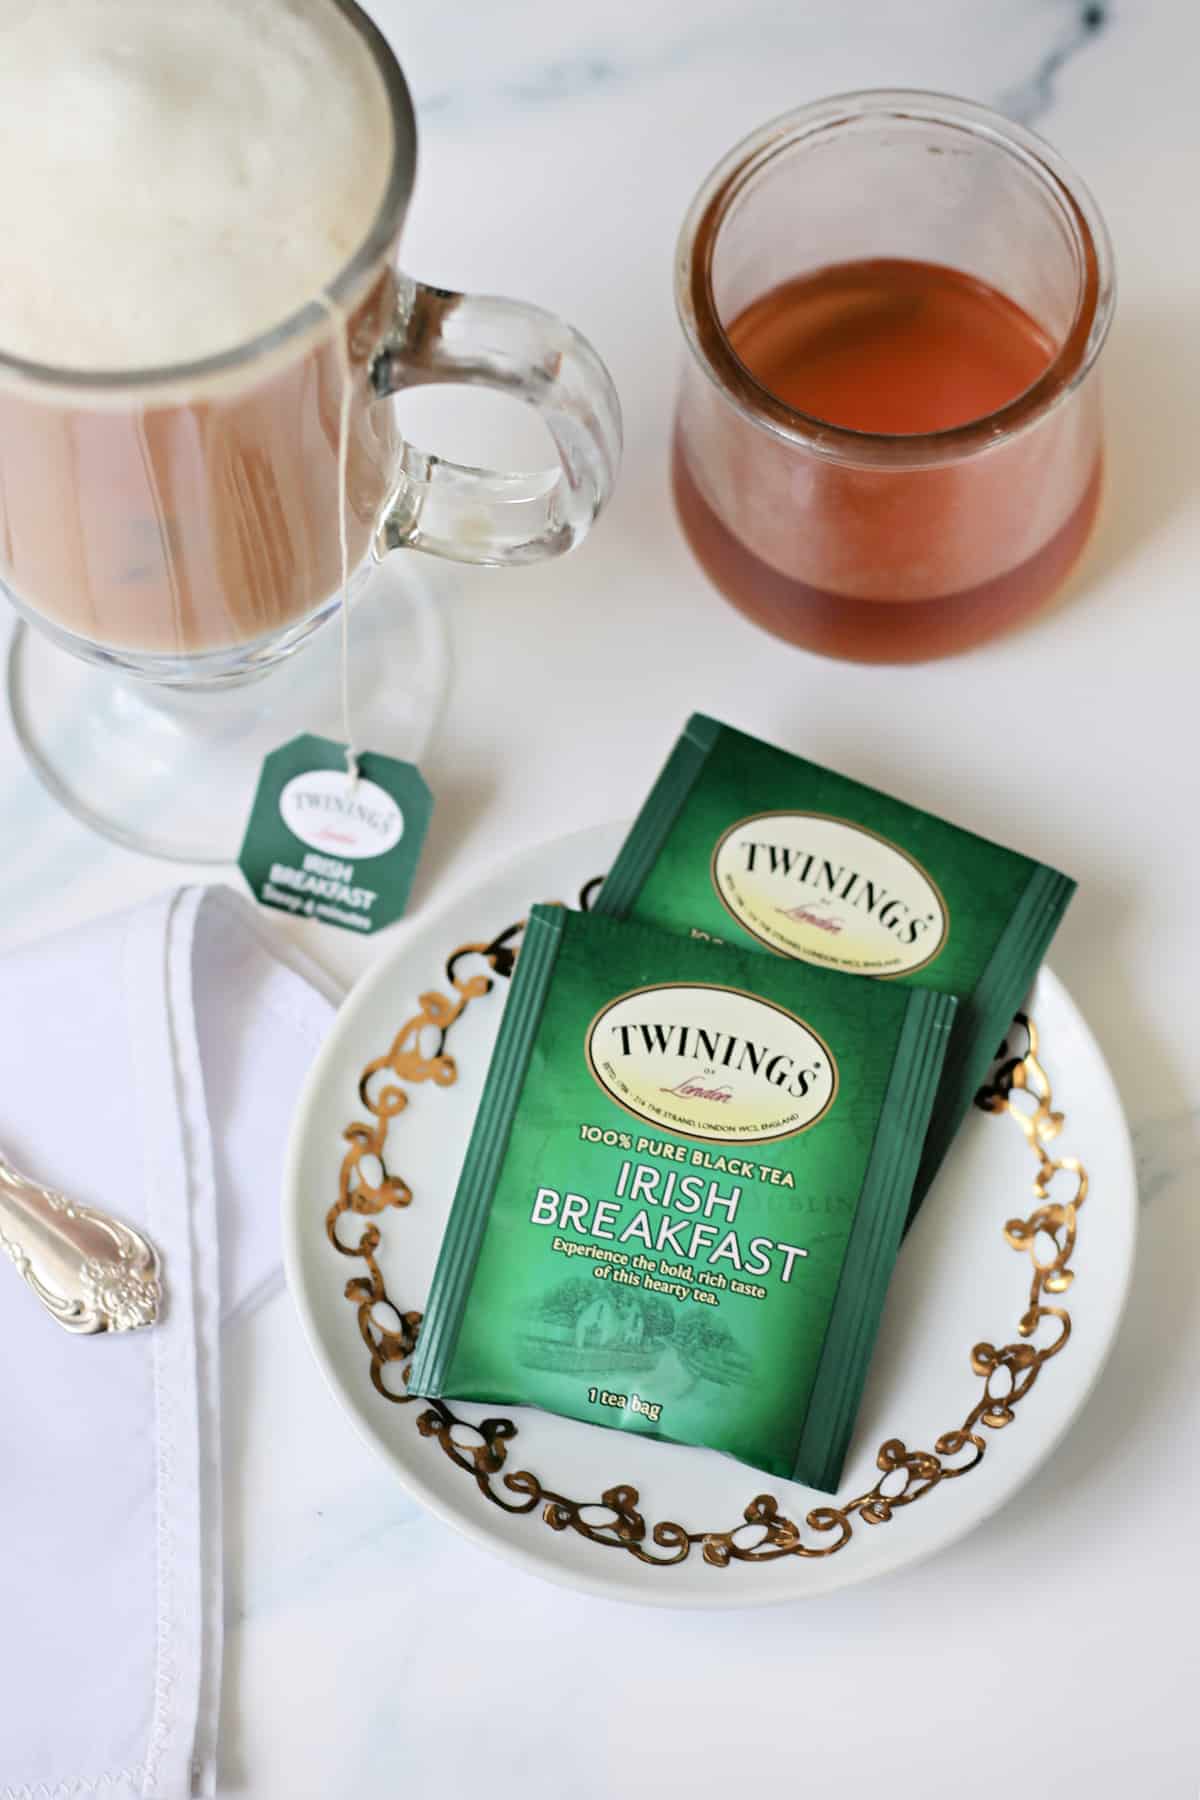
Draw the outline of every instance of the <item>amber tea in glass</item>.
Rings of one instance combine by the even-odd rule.
[[[1042,140],[981,107],[926,94],[877,92],[824,101],[766,127],[733,151],[710,177],[685,223],[678,264],[678,303],[689,345],[676,424],[672,477],[680,520],[695,555],[727,599],[777,635],[827,654],[867,661],[906,661],[944,655],[984,640],[1038,609],[1061,583],[1085,543],[1098,505],[1102,428],[1094,367],[1113,310],[1112,258],[1101,217],[1083,186]]]

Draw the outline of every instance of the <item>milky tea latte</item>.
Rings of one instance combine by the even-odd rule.
[[[397,450],[388,407],[372,406],[364,369],[386,326],[394,295],[385,239],[339,315],[326,304],[299,316],[345,271],[388,210],[403,222],[395,194],[396,111],[370,42],[330,0],[204,0],[202,7],[151,0],[10,0],[0,11],[0,187],[5,225],[0,303],[0,578],[17,602],[85,643],[125,653],[192,656],[261,640],[309,617],[339,592],[339,443],[345,362],[336,333],[348,341],[352,390],[346,417],[346,517],[350,567],[362,560],[386,496]]]

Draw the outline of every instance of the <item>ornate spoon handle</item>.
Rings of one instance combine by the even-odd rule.
[[[77,1334],[130,1330],[155,1324],[160,1314],[163,1300],[158,1255],[147,1239],[129,1226],[99,1210],[76,1203],[19,1172],[0,1153],[0,1247],[54,1318],[66,1329]]]

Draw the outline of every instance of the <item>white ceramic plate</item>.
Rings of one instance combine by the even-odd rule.
[[[447,992],[446,957],[461,944],[489,940],[542,899],[574,902],[584,882],[606,869],[623,833],[614,825],[584,831],[527,854],[424,924],[367,974],[347,999],[305,1086],[294,1124],[285,1178],[284,1241],[288,1281],[315,1355],[340,1403],[410,1491],[449,1524],[541,1576],[613,1598],[681,1606],[738,1606],[795,1600],[884,1573],[936,1551],[968,1532],[1022,1485],[1057,1445],[1094,1385],[1116,1332],[1132,1267],[1136,1212],[1135,1178],[1127,1126],[1105,1060],[1066,990],[1048,970],[1039,977],[1029,1004],[1065,1127],[1050,1151],[1080,1157],[1092,1179],[1072,1260],[1075,1282],[1058,1301],[1070,1311],[1073,1331],[1002,1430],[979,1428],[988,1445],[981,1465],[873,1525],[852,1516],[852,1539],[833,1556],[711,1566],[696,1547],[675,1567],[646,1566],[624,1550],[546,1526],[540,1512],[506,1515],[416,1426],[421,1404],[395,1405],[376,1392],[346,1281],[366,1273],[362,1261],[337,1254],[326,1237],[326,1216],[337,1196],[346,1125],[365,1116],[357,1088],[364,1065],[384,1052],[428,991]],[[1004,1222],[1033,1212],[1035,1160],[1014,1120],[976,1112],[969,1118],[901,1253],[838,1500],[869,1491],[880,1478],[875,1456],[886,1439],[931,1452],[940,1435],[961,1423],[981,1395],[969,1356],[976,1343],[1012,1344],[1028,1300],[1032,1263],[1003,1238]],[[646,1525],[670,1519],[693,1531],[731,1531],[756,1495],[772,1492],[783,1514],[798,1522],[830,1497],[754,1471],[721,1455],[626,1436],[527,1409],[512,1410],[518,1428],[502,1472],[533,1469],[545,1486],[579,1501],[621,1483],[637,1488]],[[404,1310],[422,1308],[508,987],[500,980],[458,1020],[448,1045],[460,1072],[454,1086],[411,1085],[409,1107],[389,1125],[388,1166],[414,1190],[411,1207],[381,1213],[379,1260],[389,1295]],[[463,1404],[454,1410],[470,1422],[498,1410]],[[348,1242],[365,1223],[352,1215],[341,1223]]]

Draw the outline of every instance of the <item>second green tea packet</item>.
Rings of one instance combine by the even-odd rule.
[[[721,1450],[757,1467],[829,1491],[836,1487],[876,1334],[955,1006],[951,996],[851,981],[829,971],[780,964],[553,907],[535,907],[529,923],[434,1279],[410,1379],[416,1394],[544,1408],[582,1421]]]
[[[913,1212],[928,1188],[1031,983],[1076,885],[1068,876],[881,792],[697,713],[687,723],[600,891],[595,912],[878,980],[929,987],[957,995],[960,1003],[914,1192]]]

